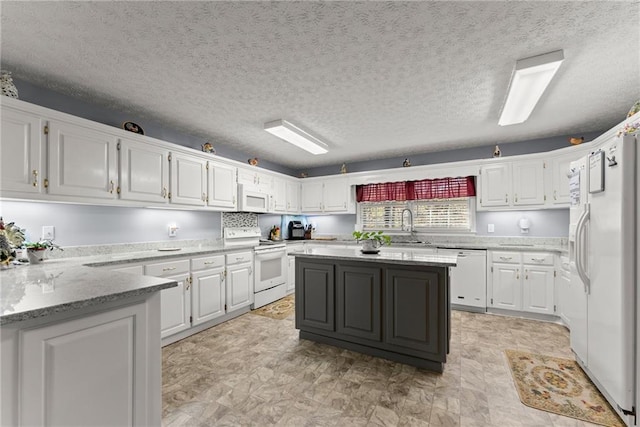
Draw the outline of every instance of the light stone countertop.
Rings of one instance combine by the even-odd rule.
[[[330,248],[307,248],[303,251],[292,251],[288,253],[298,258],[319,259],[336,259],[341,260],[404,265],[437,266],[435,267],[448,267],[457,265],[457,255],[448,255],[426,254],[404,249],[394,250],[388,248],[376,254],[363,254],[359,248],[350,249]]]
[[[205,240],[201,241],[176,241],[173,246],[181,248],[177,251],[159,251],[158,248],[167,248],[168,242],[113,245],[102,245],[91,247],[71,247],[62,252],[48,252],[49,259],[38,265],[24,265],[0,271],[0,325],[59,312],[156,291],[177,285],[174,281],[146,276],[135,276],[92,267],[103,267],[153,261],[221,254],[231,251],[250,250],[253,246],[239,247],[224,247],[220,241]],[[308,248],[304,253],[290,251],[291,255],[331,258],[339,254],[344,259],[402,264],[452,266],[456,264],[456,256],[414,253],[410,249],[431,248],[442,248],[496,250],[512,250],[566,252],[566,246],[558,243],[559,239],[461,238],[431,238],[428,243],[394,242],[391,247],[385,247],[381,254],[373,255],[362,254],[353,239],[332,240],[303,240],[285,241],[289,246],[307,242],[325,245],[354,245],[354,249]]]
[[[104,303],[110,301],[129,298],[139,295],[177,286],[174,280],[116,272],[96,267],[172,259],[179,257],[194,257],[238,250],[248,250],[253,246],[226,248],[221,245],[185,247],[178,251],[159,251],[155,249],[140,250],[133,252],[117,252],[78,257],[47,259],[43,262],[35,265],[25,264],[0,271],[0,325],[41,317],[56,313]],[[99,252],[100,248],[87,248],[86,253]]]
[[[46,316],[59,312],[68,311],[153,292],[178,285],[174,280],[145,276],[139,276],[83,266],[76,263],[63,260],[48,260],[40,264],[20,266],[0,272],[0,325]]]

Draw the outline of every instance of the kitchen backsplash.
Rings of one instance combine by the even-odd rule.
[[[254,213],[240,212],[222,212],[222,228],[231,227],[258,227],[258,215]]]

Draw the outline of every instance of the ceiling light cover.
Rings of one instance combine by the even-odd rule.
[[[324,143],[313,136],[292,124],[284,120],[278,120],[266,123],[265,122],[264,128],[265,130],[282,139],[288,142],[313,154],[324,154],[328,152],[328,146]]]
[[[564,58],[563,49],[549,53],[524,59],[518,60],[515,67],[510,84],[508,94],[498,123],[502,126],[521,123],[527,120],[542,95],[560,66]]]

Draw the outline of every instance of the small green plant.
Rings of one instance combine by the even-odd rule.
[[[377,242],[379,246],[386,245],[391,245],[391,236],[385,235],[383,231],[372,231],[368,232],[354,231],[352,234],[355,239],[359,242],[365,240],[373,240]]]
[[[24,246],[29,250],[35,250],[35,251],[48,249],[52,250],[56,249],[63,250],[61,247],[54,243],[50,240],[42,240],[38,242],[28,242],[24,243]]]

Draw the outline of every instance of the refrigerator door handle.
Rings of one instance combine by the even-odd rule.
[[[590,280],[584,266],[584,256],[586,252],[584,236],[586,224],[590,217],[590,205],[585,203],[583,213],[578,221],[576,229],[576,258],[575,262],[577,271],[583,283],[586,295],[590,293]]]

